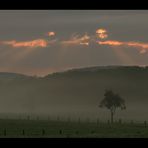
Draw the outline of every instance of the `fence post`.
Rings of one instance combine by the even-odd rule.
[[[6,129],[4,129],[4,136],[6,136]]]
[[[77,136],[79,133],[77,130],[76,132]]]
[[[59,132],[60,136],[62,134],[62,130],[60,130]]]
[[[24,137],[25,133],[24,128],[22,131],[22,134]]]
[[[146,120],[145,122],[144,120],[144,126],[146,129],[147,124]]]
[[[45,135],[45,131],[46,130],[42,129],[42,135]]]

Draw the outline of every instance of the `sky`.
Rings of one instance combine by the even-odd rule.
[[[67,70],[68,69],[94,66],[117,65],[135,65],[144,66],[148,64],[148,10],[0,10],[0,17],[0,72],[9,72],[20,73],[28,75],[32,75],[43,76],[54,72]]]

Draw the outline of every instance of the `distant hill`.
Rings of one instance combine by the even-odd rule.
[[[14,73],[4,72],[0,72],[0,78],[10,78],[8,79],[13,78],[19,78],[30,77],[22,74]]]
[[[97,66],[95,67],[90,67],[84,68],[72,69],[62,72],[55,72],[57,73],[50,74],[44,77],[44,78],[48,78],[54,76],[62,76],[67,75],[65,76],[71,75],[75,75],[75,74],[77,75],[82,74],[84,75],[97,73],[96,74],[100,73],[99,74],[103,72],[105,75],[106,73],[108,77],[109,75],[108,71],[109,72],[111,73],[109,74],[122,75],[124,78],[125,74],[129,75],[130,73],[130,75],[134,73],[135,75],[135,73],[143,75],[147,74],[148,70],[148,67],[131,66]]]
[[[3,112],[7,111],[10,112],[22,112],[43,113],[55,115],[59,114],[64,115],[69,115],[85,117],[89,116],[91,118],[99,116],[99,117],[104,118],[108,117],[108,111],[98,108],[98,104],[103,97],[105,89],[111,89],[116,92],[120,94],[126,101],[127,106],[127,110],[119,113],[123,118],[127,119],[131,118],[140,119],[144,119],[146,120],[148,112],[148,67],[128,66],[99,66],[97,67],[91,67],[78,69],[74,69],[63,72],[59,72],[47,75],[48,76],[37,78],[39,77],[31,77],[23,75],[18,74],[6,73],[0,73],[0,111]],[[14,78],[13,81],[7,81],[7,79]]]

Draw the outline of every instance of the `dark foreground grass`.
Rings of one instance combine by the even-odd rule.
[[[80,123],[76,122],[57,121],[37,120],[26,120],[6,119],[1,119],[0,122],[0,137],[3,138],[148,138],[148,127],[145,127],[143,123],[133,123],[135,124],[127,123],[120,124],[118,123],[114,123],[113,125],[105,123],[88,123],[84,122]]]

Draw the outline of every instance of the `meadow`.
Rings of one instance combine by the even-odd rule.
[[[128,122],[124,123],[118,122],[111,124],[108,122],[93,122],[67,121],[37,120],[17,119],[1,119],[0,122],[0,138],[148,138],[148,128],[146,122],[140,123]]]

